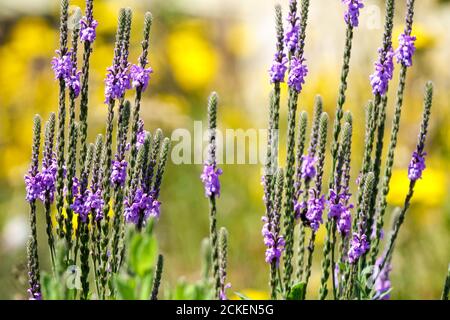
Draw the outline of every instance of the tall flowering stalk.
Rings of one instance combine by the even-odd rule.
[[[285,242],[284,238],[280,233],[281,225],[280,227],[280,222],[284,182],[284,171],[280,168],[279,168],[275,177],[275,185],[273,206],[271,211],[267,213],[268,214],[261,219],[264,223],[262,230],[262,234],[264,239],[264,243],[266,247],[265,260],[270,266],[270,276],[271,298],[276,300],[279,288],[283,288],[282,279],[278,279],[280,258],[285,248]]]
[[[55,241],[53,231],[53,224],[51,216],[51,206],[54,200],[55,186],[55,178],[57,170],[56,158],[53,150],[55,129],[55,114],[51,113],[45,127],[45,136],[44,149],[42,163],[42,171],[41,175],[42,189],[41,199],[44,203],[46,222],[46,230],[52,265],[53,270],[55,270]]]
[[[157,300],[158,296],[158,293],[160,285],[162,274],[164,264],[164,260],[163,255],[159,254],[155,271],[151,296],[151,300]]]
[[[387,204],[387,196],[389,192],[389,185],[392,174],[392,169],[394,162],[395,149],[396,149],[398,133],[400,126],[400,121],[403,102],[403,98],[406,81],[407,70],[412,64],[412,55],[414,52],[414,44],[410,42],[403,42],[396,52],[398,60],[401,64],[398,88],[394,114],[387,156],[386,158],[381,190],[377,204],[376,226],[374,226],[376,233],[373,242],[371,257],[371,261],[374,262],[378,254],[380,238],[384,223],[384,216]],[[406,23],[404,32],[401,37],[407,39],[414,39],[416,38],[411,36],[414,12],[414,0],[408,0],[407,5]],[[409,53],[406,60],[400,59],[404,56],[404,52]]]
[[[57,183],[56,190],[56,202],[58,226],[58,234],[60,238],[64,238],[64,232],[63,228],[64,222],[63,210],[64,202],[64,183],[65,161],[64,157],[65,143],[65,126],[66,110],[65,106],[66,94],[66,88],[65,77],[69,69],[70,59],[67,53],[68,29],[67,25],[68,17],[68,0],[62,0],[61,3],[60,26],[60,47],[58,51],[59,58],[54,58],[53,63],[53,67],[56,77],[59,82],[58,126],[57,135],[57,174],[56,179]]]
[[[217,112],[217,95],[214,91],[209,97],[208,106],[208,123],[209,133],[208,156],[201,175],[201,179],[204,185],[205,195],[209,199],[210,209],[210,236],[212,255],[212,265],[214,281],[214,290],[216,298],[220,299],[220,284],[221,282],[219,268],[219,250],[217,226],[217,218],[216,197],[220,197],[220,184],[219,177],[222,173],[221,169],[217,167],[216,158],[216,142]]]
[[[370,80],[374,97],[373,106],[374,104],[374,115],[372,119],[370,134],[367,141],[365,151],[365,156],[363,160],[363,168],[361,174],[361,184],[363,185],[368,172],[373,170],[375,179],[374,188],[372,195],[372,205],[377,196],[381,157],[383,148],[384,125],[385,117],[385,110],[387,103],[387,97],[385,97],[388,90],[389,81],[392,79],[394,67],[393,62],[392,34],[393,26],[394,10],[395,0],[387,0],[386,5],[385,22],[383,40],[383,45],[378,49],[379,55],[378,59],[374,65],[375,69],[374,73],[370,76]],[[374,206],[371,206],[368,217],[368,222],[369,226],[367,235],[370,242],[370,232],[374,218],[375,210]],[[377,136],[381,138],[376,145],[375,159],[372,164],[371,157],[375,139],[375,134],[378,130]],[[362,198],[361,189],[358,195],[357,207],[360,208]]]
[[[289,88],[288,107],[288,115],[287,150],[285,186],[284,211],[284,222],[286,246],[286,251],[284,263],[284,285],[286,292],[289,292],[291,284],[291,278],[293,271],[293,266],[292,262],[294,245],[294,228],[295,224],[294,205],[295,188],[294,184],[295,164],[295,137],[296,117],[298,98],[305,80],[308,71],[307,67],[304,63],[304,45],[309,7],[309,0],[303,0],[297,42],[292,51],[292,44],[286,43],[290,45],[289,50],[290,62],[288,79],[287,83]],[[289,17],[292,29],[297,22],[296,13],[296,1],[291,1]]]
[[[26,198],[30,206],[30,213],[29,217],[31,234],[27,246],[28,268],[28,276],[30,288],[27,290],[30,295],[30,299],[37,300],[41,299],[40,275],[37,238],[36,217],[36,200],[40,194],[41,188],[39,173],[39,154],[40,146],[41,124],[41,119],[37,114],[34,119],[33,132],[33,138],[31,164],[29,171],[25,178],[27,194]]]
[[[308,250],[308,256],[306,262],[304,278],[303,280],[306,287],[308,284],[311,273],[312,260],[315,244],[316,233],[318,229],[323,222],[323,212],[325,208],[326,201],[325,196],[321,196],[322,190],[322,182],[324,171],[325,155],[327,142],[328,126],[329,118],[327,113],[323,112],[320,117],[319,130],[319,141],[318,145],[316,173],[314,183],[314,187],[309,190],[309,198],[306,204],[306,212],[301,218],[304,223],[311,228],[311,237],[307,248]]]
[[[316,155],[317,151],[317,146],[319,138],[320,119],[323,109],[323,102],[321,96],[316,96],[314,105],[313,122],[310,135],[310,140],[307,155],[303,155],[297,154],[297,166],[297,179],[298,189],[296,197],[297,197],[294,208],[296,217],[298,219],[303,215],[306,208],[304,204],[307,202],[309,194],[306,190],[309,190],[310,184],[316,175],[316,165],[317,159]],[[300,282],[303,276],[304,268],[305,238],[305,226],[303,223],[299,223],[299,236],[297,256],[297,271],[296,276]],[[302,192],[302,197],[300,197]]]
[[[351,218],[350,213],[352,206],[347,203],[351,195],[348,189],[348,180],[345,175],[349,173],[349,156],[351,148],[352,130],[352,120],[349,113],[346,117],[343,129],[338,156],[333,186],[330,190],[329,199],[329,210],[327,222],[327,233],[323,251],[321,285],[319,294],[319,298],[322,300],[326,298],[328,292],[327,283],[329,275],[330,264],[333,271],[335,267],[334,260],[335,256],[334,254],[336,243],[336,234],[337,228],[342,236],[343,240],[347,235],[350,229]],[[335,277],[333,272],[332,276],[333,280],[333,294],[336,299]]]
[[[433,95],[433,84],[429,81],[425,88],[424,109],[420,132],[416,148],[412,156],[408,170],[408,177],[410,181],[408,192],[405,199],[403,207],[395,224],[391,234],[383,257],[383,261],[380,268],[383,269],[390,257],[401,226],[403,224],[407,211],[410,206],[414,191],[415,186],[417,182],[422,176],[423,171],[425,168],[425,157],[426,153],[424,152],[426,139],[428,131]]]
[[[231,283],[226,283],[227,273],[227,269],[228,247],[228,232],[225,227],[221,227],[219,235],[219,241],[220,245],[219,248],[220,266],[219,270],[220,276],[220,291],[219,295],[221,300],[227,300],[226,289],[231,287]]]

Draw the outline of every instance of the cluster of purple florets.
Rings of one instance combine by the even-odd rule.
[[[124,213],[126,221],[137,225],[141,223],[145,225],[146,221],[150,218],[159,218],[160,214],[160,207],[161,203],[155,198],[152,192],[146,193],[142,188],[138,188],[135,192],[131,199],[127,199],[124,201],[125,207]]]
[[[91,212],[93,216],[96,221],[102,220],[103,216],[103,208],[104,202],[101,193],[101,189],[94,186],[91,187],[91,189],[82,190],[80,183],[77,178],[73,178],[72,192],[74,199],[71,208],[74,212],[78,214],[81,221],[85,223],[89,221],[88,217]]]
[[[264,223],[262,230],[262,234],[264,239],[264,243],[266,247],[265,257],[265,261],[270,264],[274,262],[278,266],[281,256],[281,255],[284,250],[285,246],[285,241],[282,235],[278,235],[275,231],[275,227],[274,223],[264,216],[262,220]]]
[[[204,185],[204,190],[206,198],[207,197],[220,196],[220,184],[219,177],[222,173],[222,171],[219,167],[218,169],[215,164],[205,164],[203,168],[203,171],[200,177]]]
[[[344,20],[348,23],[353,27],[358,27],[359,23],[360,10],[364,7],[364,5],[361,0],[342,0],[342,3],[347,6],[347,9],[344,15]]]
[[[57,56],[52,58],[52,68],[55,74],[55,80],[64,80],[66,87],[70,88],[76,98],[80,92],[80,76],[81,72],[77,70],[76,65],[72,59],[74,52],[69,52],[63,55],[61,53],[59,50],[56,50]]]
[[[51,157],[50,163],[44,162],[42,167],[42,171],[33,175],[30,171],[25,177],[26,191],[26,201],[31,202],[37,200],[53,202],[54,198],[57,166],[55,157]]]

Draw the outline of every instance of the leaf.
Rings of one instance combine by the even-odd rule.
[[[243,294],[238,292],[233,292],[242,300],[250,300],[252,299],[247,296]]]
[[[141,279],[140,280],[140,287],[139,291],[138,296],[140,300],[149,300],[152,288],[153,282],[152,280],[153,276],[151,272]]]
[[[134,279],[130,277],[131,278],[125,278],[118,276],[117,275],[114,279],[116,289],[117,289],[118,298],[125,300],[134,300],[136,299],[135,290],[136,284]]]
[[[147,234],[137,234],[131,239],[129,262],[130,267],[138,276],[142,278],[152,271],[157,259],[157,254],[158,248],[156,239],[152,236]]]
[[[291,289],[287,296],[287,300],[304,300],[306,295],[306,284],[305,282],[301,282],[296,284],[291,288]]]
[[[47,273],[43,273],[41,277],[42,294],[43,294],[44,299],[49,300],[56,300],[61,299],[61,297],[59,293],[61,292],[60,288],[58,284],[51,275]]]

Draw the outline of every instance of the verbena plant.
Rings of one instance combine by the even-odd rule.
[[[331,141],[328,136],[330,118],[323,110],[321,97],[316,98],[308,145],[307,140],[308,114],[304,111],[298,112],[297,107],[308,72],[304,51],[310,0],[290,0],[287,26],[283,26],[281,6],[276,6],[276,52],[269,73],[273,89],[270,99],[267,156],[263,178],[265,213],[262,232],[266,246],[265,259],[269,266],[271,299],[305,299],[311,273],[317,230],[324,223],[326,231],[318,299],[389,299],[391,288],[389,275],[395,242],[411,202],[415,185],[420,179],[425,168],[425,145],[431,110],[433,87],[431,83],[426,84],[423,116],[418,141],[408,169],[410,183],[403,207],[394,212],[395,219],[384,250],[380,250],[388,194],[400,122],[407,69],[412,66],[415,37],[411,35],[415,0],[408,0],[405,27],[395,51],[392,46],[394,0],[387,0],[384,33],[374,73],[370,77],[374,98],[367,103],[364,147],[356,195],[350,195],[353,121],[351,112],[344,112],[353,36],[358,26],[363,0],[343,0],[346,10],[344,21],[347,27],[342,71]],[[152,134],[144,129],[144,122],[140,118],[141,96],[148,86],[152,70],[148,65],[149,38],[152,19],[150,12],[145,14],[141,55],[135,65],[128,62],[132,13],[130,9],[122,9],[119,14],[113,61],[105,80],[105,104],[108,109],[105,134],[97,136],[95,143],[88,143],[89,65],[95,42],[97,22],[93,16],[93,0],[87,0],[85,14],[69,34],[68,19],[69,0],[61,0],[60,45],[51,63],[59,86],[59,106],[57,114],[51,113],[45,125],[43,147],[41,148],[41,118],[36,114],[34,124],[31,167],[25,177],[26,199],[29,203],[31,235],[28,243],[29,299],[157,299],[163,270],[163,256],[159,253],[153,231],[160,214],[161,203],[159,197],[170,145],[159,128]],[[200,177],[209,202],[210,236],[202,244],[203,258],[202,279],[193,285],[181,281],[175,288],[166,290],[166,299],[227,299],[226,290],[231,286],[227,281],[227,229],[217,227],[217,199],[220,195],[220,170],[216,160],[217,94],[212,93],[208,105],[209,140],[208,155]],[[280,87],[286,77],[288,86],[287,153],[285,169],[278,167],[279,139]],[[52,271],[40,274],[36,224],[38,202],[43,205]],[[387,154],[383,160],[388,87],[394,70],[394,57],[399,64],[400,74]],[[329,180],[324,182],[325,160],[330,145],[331,166]],[[127,90],[134,92],[134,103],[124,98]],[[442,298],[448,297],[449,283],[448,276]],[[78,51],[82,51],[82,62],[77,61]]]

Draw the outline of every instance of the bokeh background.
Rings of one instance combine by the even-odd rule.
[[[150,9],[155,17],[151,37],[150,63],[154,70],[149,90],[144,94],[142,112],[147,129],[163,128],[166,134],[177,128],[193,130],[193,120],[205,120],[206,98],[212,89],[220,94],[219,128],[262,128],[266,127],[269,86],[267,72],[274,50],[273,0],[157,0],[149,1],[127,0],[96,0],[94,16],[100,22],[91,63],[89,126],[91,140],[104,129],[106,109],[103,103],[103,81],[106,68],[111,63],[118,8],[129,5],[134,11],[132,34],[131,59],[135,60],[141,52],[139,45],[144,12]],[[450,258],[449,141],[450,43],[450,1],[416,1],[415,27],[413,32],[418,38],[414,67],[409,71],[399,139],[389,201],[390,209],[402,203],[407,190],[407,165],[416,141],[422,109],[423,86],[428,78],[435,82],[435,100],[428,144],[427,170],[418,185],[413,204],[401,232],[393,262],[393,298],[433,299],[439,297]],[[30,154],[32,116],[39,112],[45,119],[57,106],[57,85],[53,80],[50,61],[58,44],[59,0],[0,0],[0,298],[23,298],[25,294],[25,243],[27,236],[27,205],[24,199],[23,176],[27,169]],[[264,212],[260,182],[261,165],[222,165],[224,170],[218,220],[219,224],[227,227],[230,233],[229,276],[233,289],[257,298],[267,297],[268,268],[264,261],[264,249],[261,237],[261,217]],[[201,165],[172,165],[168,168],[162,196],[163,213],[157,227],[160,248],[166,259],[164,287],[173,287],[181,278],[195,282],[200,276],[200,242],[208,233],[207,203],[199,179]],[[334,115],[345,30],[341,0],[311,0],[310,20],[307,32],[306,55],[310,72],[300,100],[300,108],[311,112],[314,95],[321,94],[324,100],[325,109]],[[371,96],[368,78],[381,41],[384,10],[384,1],[368,0],[361,18],[361,26],[355,33],[346,109],[352,110],[355,118],[354,159],[354,179],[362,159],[364,105]],[[324,231],[322,227],[318,237],[317,253],[309,291],[316,296],[320,274],[319,261]],[[402,31],[406,1],[397,1],[394,38]],[[397,79],[397,73],[392,83],[388,113],[388,131],[392,117],[394,95]],[[282,130],[285,131],[286,103],[282,107]],[[42,244],[43,267],[47,269],[46,248]],[[73,0],[70,4],[84,8],[83,0]],[[45,243],[44,229],[41,223],[41,244]],[[279,0],[286,12],[289,1]],[[283,100],[287,92],[283,87]],[[282,149],[281,164],[285,153]]]

